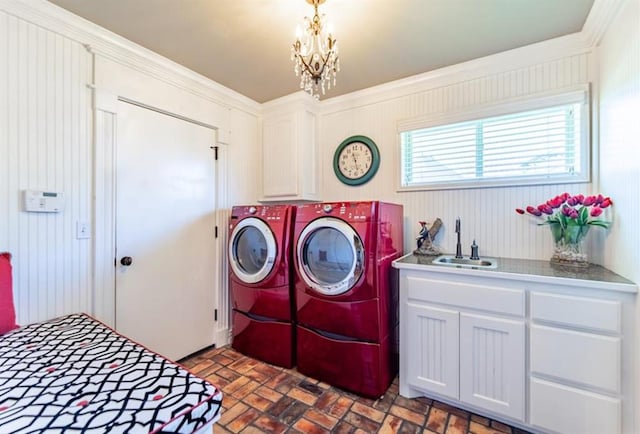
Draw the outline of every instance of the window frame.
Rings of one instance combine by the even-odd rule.
[[[432,116],[422,116],[417,118],[403,120],[397,123],[397,149],[396,178],[397,192],[502,187],[582,183],[591,183],[592,169],[592,154],[591,119],[591,107],[590,88],[588,84],[550,93],[538,94],[532,97],[522,98],[484,106],[468,110],[463,110]],[[402,134],[409,131],[473,121],[488,118],[547,108],[574,103],[580,104],[581,113],[580,148],[580,161],[583,171],[578,175],[562,175],[519,177],[502,178],[498,180],[494,179],[477,179],[453,182],[449,181],[407,186],[403,186],[403,166]]]

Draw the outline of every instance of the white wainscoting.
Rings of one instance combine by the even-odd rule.
[[[15,292],[19,323],[24,324],[78,311],[85,311],[112,325],[114,316],[113,240],[114,226],[113,148],[117,123],[115,112],[97,100],[94,114],[90,85],[115,96],[131,96],[192,118],[219,125],[218,138],[226,167],[219,172],[219,213],[217,218],[222,244],[225,240],[230,207],[237,203],[256,203],[260,191],[257,155],[260,105],[222,86],[79,18],[47,2],[28,2],[0,0],[0,143],[0,250],[14,253]],[[66,196],[66,209],[59,214],[29,214],[22,212],[20,193],[24,188],[63,192]],[[226,274],[226,249],[221,248],[214,267],[220,275],[217,335],[229,341],[229,303]],[[91,225],[92,239],[76,240],[76,221],[86,221]]]
[[[420,228],[418,220],[432,221],[438,216],[444,221],[444,228],[436,240],[446,252],[455,251],[456,242],[453,228],[456,217],[461,217],[463,254],[469,255],[471,242],[476,239],[481,256],[501,256],[547,260],[552,254],[552,240],[548,228],[537,226],[535,219],[516,214],[514,208],[536,205],[564,191],[575,193],[591,193],[591,183],[564,185],[407,192],[397,192],[399,147],[398,122],[418,117],[440,116],[458,111],[479,110],[486,106],[552,92],[586,84],[593,80],[592,54],[586,51],[512,70],[508,64],[493,63],[486,75],[477,72],[475,78],[457,81],[455,69],[449,78],[450,84],[442,85],[442,77],[436,74],[435,87],[426,90],[424,80],[419,83],[420,91],[407,95],[406,89],[398,91],[398,97],[390,98],[386,93],[381,101],[360,105],[354,97],[345,98],[345,103],[330,101],[324,108],[320,122],[321,166],[323,170],[323,201],[380,199],[402,204],[404,208],[404,251],[413,250],[416,236]],[[382,160],[378,174],[369,183],[359,187],[351,187],[341,184],[333,173],[332,164],[333,154],[338,144],[347,137],[361,133],[370,137],[378,144]],[[469,66],[461,68],[460,76],[468,77]],[[528,52],[526,47],[521,54],[526,57]],[[486,57],[479,64],[486,65]],[[598,153],[594,140],[594,154]]]
[[[76,221],[92,223],[92,128],[90,106],[90,93],[86,86],[92,74],[91,57],[82,44],[0,11],[0,146],[0,250],[13,253],[15,296],[18,323],[24,324],[78,311],[92,311],[92,239],[76,239]],[[64,211],[57,213],[27,213],[22,210],[21,192],[26,189],[62,192],[65,197]]]
[[[598,51],[600,86],[600,124],[599,128],[601,139],[601,188],[614,199],[615,219],[606,243],[604,266],[636,282],[640,282],[640,160],[637,156],[639,151],[640,125],[637,118],[640,111],[640,1],[625,1],[603,38]],[[636,365],[629,369],[635,369],[635,403],[640,402],[640,331],[640,303],[636,302],[635,310],[636,330],[634,355]],[[635,411],[635,432],[640,432],[640,418]]]
[[[636,282],[640,282],[640,222],[640,160],[637,156],[640,151],[640,124],[637,117],[640,112],[640,4],[637,0],[626,3],[605,35],[598,52],[600,73],[600,115],[601,155],[600,160],[601,188],[614,200],[615,218],[607,244],[605,266]]]

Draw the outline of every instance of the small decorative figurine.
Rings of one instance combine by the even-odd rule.
[[[442,220],[437,217],[429,229],[427,222],[423,221],[419,221],[421,228],[419,235],[416,238],[417,247],[413,253],[417,255],[439,256],[440,252],[439,248],[433,244],[435,238],[442,225]]]

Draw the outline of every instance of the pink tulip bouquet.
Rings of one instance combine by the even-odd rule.
[[[528,213],[543,220],[539,225],[549,225],[556,246],[552,262],[581,266],[587,266],[587,255],[582,250],[582,242],[591,226],[596,226],[608,228],[611,223],[598,218],[603,214],[604,210],[612,205],[612,200],[600,194],[589,196],[578,194],[573,196],[568,193],[563,193],[537,206],[527,206],[525,210],[516,207],[517,214]]]

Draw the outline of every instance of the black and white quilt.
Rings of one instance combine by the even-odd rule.
[[[0,433],[192,433],[220,418],[222,395],[213,385],[174,363],[121,336],[103,324],[84,314],[74,314],[42,323],[29,325],[0,336]]]

